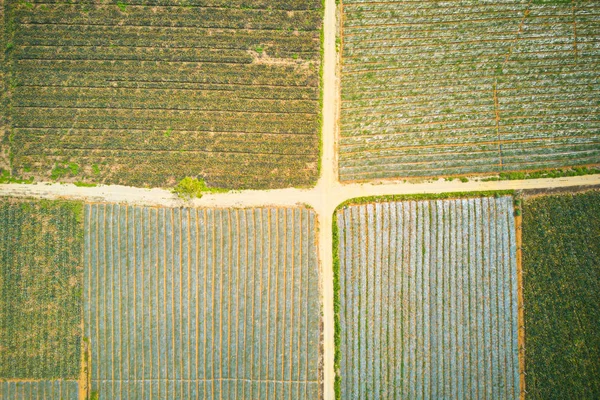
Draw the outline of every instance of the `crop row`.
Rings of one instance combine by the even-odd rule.
[[[319,9],[321,6],[321,0],[223,0],[131,0],[126,3],[133,6],[139,5],[163,7],[167,6],[178,7],[230,8],[255,9],[278,9],[291,11],[296,10]],[[38,4],[68,4],[70,1],[62,0],[34,0],[33,3]],[[94,5],[98,3],[94,0],[78,0],[76,4]],[[120,3],[115,0],[103,1],[103,4],[109,4],[116,5]]]
[[[44,129],[16,128],[12,130],[15,140],[23,144],[14,151],[14,155],[43,154],[45,150],[62,148],[65,152],[71,149],[84,149],[94,150],[111,149],[115,150],[168,151],[174,148],[180,151],[199,151],[233,153],[283,154],[296,155],[302,154],[311,155],[313,147],[318,145],[316,138],[311,135],[287,135],[252,133],[233,133],[223,132],[216,135],[211,132],[187,131],[172,130],[166,136],[164,131],[138,130]]]
[[[274,104],[285,104],[286,100],[296,101],[308,110],[309,101],[313,102],[318,99],[318,94],[314,88],[290,86],[285,87],[227,85],[196,85],[190,84],[172,88],[160,87],[162,82],[155,82],[157,87],[152,87],[152,82],[148,82],[144,85],[137,86],[134,81],[132,85],[126,86],[122,83],[116,87],[72,86],[38,86],[26,85],[15,87],[13,91],[15,99],[25,105],[24,97],[31,101],[41,98],[53,98],[64,101],[70,98],[82,101],[95,101],[89,97],[101,99],[111,99],[115,101],[121,101],[127,99],[142,101],[146,99],[155,99],[162,102],[185,97],[193,98],[199,101],[210,99],[215,101],[227,98],[233,101],[250,101],[260,100]]]
[[[82,227],[79,223],[77,206],[66,203],[58,203],[3,200],[0,204],[0,292],[0,339],[3,349],[0,365],[0,379],[41,379],[74,378],[78,376],[80,355],[81,287],[80,271],[82,246]]]
[[[523,130],[517,129],[511,132],[502,131],[500,138],[494,127],[462,136],[452,136],[444,137],[435,132],[425,135],[394,135],[378,138],[361,137],[353,138],[344,138],[342,150],[339,157],[347,162],[354,160],[373,158],[380,156],[387,157],[406,154],[422,154],[422,147],[427,145],[429,154],[441,152],[469,152],[494,148],[498,149],[501,142],[503,148],[517,148],[523,144],[543,146],[576,144],[595,143],[600,137],[592,132],[586,132],[578,128],[554,130],[543,132],[536,131],[532,133],[523,134]],[[351,153],[352,158],[348,158],[347,153]]]
[[[95,165],[105,182],[112,184],[127,184],[137,186],[163,186],[166,182],[173,184],[182,176],[195,176],[202,170],[202,176],[209,185],[228,188],[281,187],[283,175],[290,186],[307,186],[316,172],[318,156],[238,153],[159,151],[112,150],[94,151],[84,148],[80,149],[47,149],[41,154],[22,155],[14,160],[14,167],[20,170],[26,170],[43,175],[48,175],[52,166],[65,164],[65,160],[71,160],[87,172],[80,171],[78,176],[96,178],[97,174],[92,172]]]
[[[429,105],[434,109],[442,110],[446,105],[457,106],[463,105],[468,106],[475,105],[479,103],[493,101],[494,81],[476,88],[451,88],[447,92],[439,93],[439,88],[434,87],[414,89],[408,89],[405,95],[398,97],[393,97],[395,91],[391,88],[358,95],[352,98],[344,99],[344,112],[357,111],[363,108],[376,108],[380,106],[394,106],[404,104],[412,106]],[[565,87],[558,85],[554,86],[544,81],[521,82],[518,86],[510,85],[502,87],[496,86],[498,94],[502,99],[501,108],[506,104],[522,104],[527,102],[550,101],[561,101],[568,102],[595,96],[600,90],[584,83],[580,84],[574,83]]]
[[[423,177],[435,177],[453,175],[471,175],[497,173],[509,171],[519,171],[561,169],[568,165],[572,167],[598,165],[599,152],[592,150],[588,152],[567,153],[550,157],[548,155],[524,156],[517,159],[513,157],[512,162],[505,162],[492,165],[488,162],[476,164],[444,162],[429,164],[425,167],[421,163],[401,168],[394,166],[387,166],[375,169],[362,169],[357,173],[340,173],[340,179],[348,181],[367,181],[373,179],[392,179],[400,176]]]
[[[346,207],[337,212],[337,226],[340,240],[338,250],[340,262],[340,365],[342,398],[516,398],[519,393],[519,367],[517,353],[516,245],[514,224],[512,220],[512,197],[503,197],[496,199],[447,200],[373,204]]]
[[[90,108],[73,108],[15,107],[12,111],[13,124],[14,128],[59,128],[84,129],[88,128],[103,129],[137,129],[169,131],[173,129],[179,130],[225,132],[243,132],[293,134],[312,134],[318,125],[318,116],[313,114],[289,114],[281,113],[273,114],[250,112],[212,111],[146,109]]]
[[[318,103],[313,100],[283,100],[259,98],[239,98],[236,91],[231,92],[205,91],[149,90],[134,90],[122,88],[97,88],[17,87],[13,93],[14,98],[11,104],[15,107],[45,107],[50,108],[59,107],[123,109],[154,109],[160,104],[161,109],[178,109],[198,111],[218,110],[222,112],[233,111],[240,112],[306,114],[318,114]]]
[[[506,144],[501,141],[478,146],[454,146],[450,148],[440,149],[436,148],[425,154],[419,151],[407,152],[400,150],[388,151],[393,155],[382,157],[380,152],[373,158],[364,157],[359,159],[341,160],[340,165],[344,167],[345,173],[360,172],[366,168],[379,168],[402,167],[407,165],[424,164],[431,166],[441,162],[452,164],[457,163],[462,163],[466,165],[511,163],[515,159],[522,159],[525,155],[529,161],[538,158],[577,152],[581,154],[587,153],[599,155],[600,151],[594,148],[600,146],[600,138],[596,136],[595,140],[587,140],[579,144],[573,144],[569,139],[548,144],[546,140],[526,143],[520,142]]]
[[[259,46],[264,46],[267,53],[273,55],[281,53],[312,53],[317,56],[319,52],[319,37],[318,32],[268,31],[246,30],[242,29],[228,30],[218,30],[195,27],[185,28],[124,26],[70,25],[19,25],[17,29],[16,46],[105,46],[175,48],[220,49],[254,50]]]
[[[124,12],[117,4],[109,5],[47,4],[43,6],[37,5],[31,8],[23,6],[14,8],[13,17],[20,24],[52,25],[56,24],[79,25],[94,25],[117,26],[121,25],[136,26],[189,27],[224,29],[295,30],[308,31],[318,30],[321,23],[321,10],[280,11],[270,10],[258,10],[233,8],[162,7],[156,8],[149,6],[128,7]]]
[[[102,81],[108,87],[112,82],[145,81],[217,84],[280,85],[311,86],[318,87],[318,72],[301,66],[291,65],[244,64],[236,65],[234,69],[231,65],[209,63],[205,64],[191,63],[147,62],[130,60],[126,61],[106,61],[99,60],[20,60],[15,62],[14,68],[20,72],[17,77],[20,84],[57,85],[73,84],[86,85],[92,82]]]
[[[92,353],[91,388],[110,398],[144,397],[149,398],[230,397],[281,398],[286,394],[296,398],[318,398],[320,347],[318,269],[315,242],[315,214],[305,209],[256,209],[234,210],[159,209],[105,205],[92,205],[85,208],[85,295],[84,315]]]
[[[34,399],[57,400],[78,400],[78,381],[65,381],[57,380],[55,381],[20,381],[4,382],[0,381],[0,398],[14,400],[27,400]]]

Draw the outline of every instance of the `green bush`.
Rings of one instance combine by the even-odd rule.
[[[203,179],[199,179],[191,177],[184,177],[173,189],[173,193],[177,194],[177,196],[185,200],[190,200],[194,198],[201,198],[204,193],[213,193],[226,192],[226,189],[218,188],[211,188],[207,187]]]

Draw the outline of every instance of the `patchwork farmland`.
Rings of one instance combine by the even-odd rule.
[[[231,398],[316,399],[321,397],[320,348],[320,307],[315,213],[307,209],[176,209],[131,207],[107,204],[85,206],[85,330],[91,344],[91,389],[102,398]]]
[[[5,80],[9,86],[7,102],[8,126],[5,142],[10,142],[12,168],[18,176],[141,186],[171,186],[185,176],[200,176],[211,186],[230,188],[268,188],[312,185],[318,176],[320,113],[320,36],[322,25],[321,0],[229,1],[222,0],[95,2],[88,0],[72,2],[4,0],[4,18]]]
[[[511,196],[495,198],[389,202],[341,207],[336,214],[338,238],[338,317],[340,393],[340,399],[361,398],[473,398],[516,399],[520,393],[517,326],[517,288],[516,239]]]
[[[34,393],[45,399],[77,398],[77,379],[80,372],[82,303],[82,254],[83,240],[82,205],[77,203],[43,201],[24,201],[4,198],[0,202],[0,399],[29,399]]]
[[[592,1],[544,1],[514,0],[499,2],[462,0],[457,2],[408,1],[376,2],[360,0],[344,0],[342,21],[341,136],[339,140],[339,177],[341,181],[358,181],[374,179],[482,174],[600,164],[600,106],[598,99],[600,88],[600,3]]]

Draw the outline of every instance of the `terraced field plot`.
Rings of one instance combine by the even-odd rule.
[[[543,1],[513,0],[500,2],[465,0],[449,2],[417,1],[372,2],[361,0],[343,0],[342,68],[342,108],[339,162],[340,180],[347,181],[388,178],[498,173],[503,171],[532,170],[600,163],[600,65],[600,3],[593,1]]]
[[[84,0],[71,2],[43,1],[24,2],[4,0],[5,15],[6,81],[10,83],[9,130],[13,168],[20,175],[144,186],[170,186],[185,176],[202,176],[209,185],[231,188],[267,188],[310,185],[317,180],[320,116],[319,95],[321,0],[229,1],[220,0],[96,2]]]
[[[396,202],[348,206],[337,211],[339,272],[338,279],[340,354],[339,362],[341,399],[398,398],[519,399],[519,376],[517,322],[516,244],[512,197]]]
[[[85,208],[86,230],[85,316],[86,334],[90,339],[92,354],[91,382],[93,390],[103,398],[229,398],[318,399],[321,392],[320,354],[320,307],[315,214],[307,209],[164,209],[128,207],[115,205],[92,205]]]

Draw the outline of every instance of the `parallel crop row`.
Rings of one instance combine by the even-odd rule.
[[[10,118],[13,170],[47,179],[54,168],[74,163],[79,167],[77,176],[66,177],[74,180],[147,186],[168,186],[187,175],[203,177],[208,185],[232,188],[264,188],[308,185],[316,179],[318,155],[321,6],[319,2],[278,1],[271,3],[238,1],[226,4],[219,0],[205,2],[149,1],[96,3],[85,1],[75,3],[38,1],[24,3],[10,0],[5,6],[11,43],[8,53],[12,72]],[[307,135],[302,138],[272,139],[276,135]],[[256,134],[263,134],[264,144],[256,140]],[[97,144],[100,132],[105,137]],[[231,144],[234,133],[238,140]]]
[[[516,241],[511,197],[456,200],[412,201],[349,206],[337,211],[339,273],[339,297],[341,398],[447,398],[514,399],[519,397],[519,374],[517,330]]]
[[[597,100],[600,78],[598,67],[600,60],[600,8],[592,2],[577,4],[539,3],[515,0],[503,3],[459,2],[344,2],[342,73],[342,136],[340,140],[340,180],[355,180],[417,176],[459,175],[592,164],[600,162],[599,108]],[[482,154],[461,148],[460,144],[488,146],[493,141],[497,150]],[[439,145],[451,143],[458,145],[444,158],[432,157]],[[548,143],[530,143],[529,138],[547,139]],[[564,148],[553,145],[558,140],[566,140]],[[419,162],[405,155],[408,150]],[[509,147],[519,142],[519,149]],[[398,148],[397,157],[390,157]]]
[[[320,398],[320,310],[315,215],[307,209],[164,209],[129,207],[108,204],[85,206],[85,294],[84,313],[86,332],[91,344],[92,366],[91,372],[92,390],[107,398]]]
[[[68,380],[79,376],[81,336],[81,263],[83,228],[80,222],[80,205],[63,203],[0,200],[0,341],[2,348],[0,355],[0,379],[37,380],[62,378]]]
[[[55,381],[32,381],[0,382],[0,398],[4,399],[17,400],[43,399],[48,400],[78,400],[78,385],[77,381],[65,381],[57,380]]]

